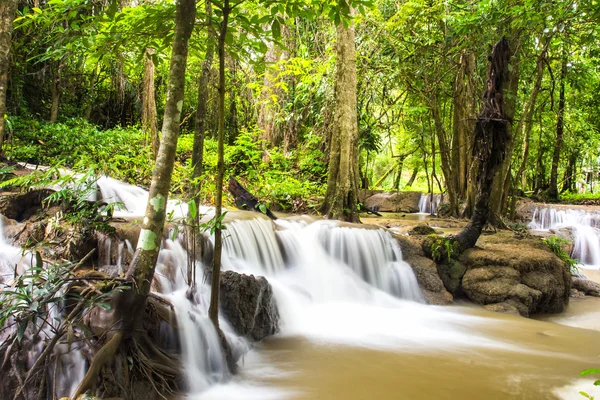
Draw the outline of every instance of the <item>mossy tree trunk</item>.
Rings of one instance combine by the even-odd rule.
[[[356,61],[355,32],[353,23],[350,21],[346,27],[342,21],[337,28],[336,71],[335,98],[335,110],[332,137],[330,144],[327,190],[321,211],[329,218],[353,222],[359,222],[358,209],[357,210],[359,185],[358,170],[358,142]]]
[[[188,42],[194,26],[196,9],[194,0],[176,0],[176,20],[167,92],[162,131],[163,140],[160,145],[154,169],[146,211],[135,254],[127,274],[127,279],[131,282],[132,290],[123,292],[117,302],[115,313],[115,333],[97,353],[86,375],[77,389],[74,397],[84,393],[95,384],[99,372],[106,363],[111,361],[118,350],[123,339],[134,335],[146,305],[162,240],[166,216],[166,208],[174,162],[184,97],[185,75],[188,51]]]
[[[10,57],[11,41],[13,29],[13,22],[15,18],[18,3],[17,0],[2,0],[0,3],[0,156],[3,156],[4,132],[4,116],[6,112],[6,96],[8,80],[8,75],[10,64]]]
[[[490,197],[495,176],[505,159],[509,134],[508,126],[510,122],[503,110],[503,87],[508,78],[508,68],[510,56],[509,42],[503,37],[493,48],[487,76],[487,89],[484,95],[484,101],[482,111],[475,124],[473,150],[472,155],[477,163],[475,204],[471,218],[469,222],[458,235],[453,238],[459,245],[461,251],[473,247],[477,241],[488,219],[490,212]]]

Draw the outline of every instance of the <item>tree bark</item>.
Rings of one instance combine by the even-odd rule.
[[[145,298],[149,292],[154,273],[155,266],[161,244],[166,216],[166,209],[175,157],[178,136],[184,97],[185,79],[186,66],[188,53],[188,44],[194,25],[196,9],[194,0],[178,0],[176,4],[176,20],[166,100],[162,130],[163,139],[160,144],[154,169],[145,216],[136,251],[127,275],[129,279],[133,280],[138,295]]]
[[[207,114],[209,84],[215,49],[215,35],[213,29],[209,28],[207,34],[206,49],[205,58],[202,65],[202,70],[198,84],[198,101],[195,119],[194,140],[193,146],[192,161],[193,168],[192,177],[193,180],[197,179],[203,174],[203,159],[205,132],[207,128],[208,115]],[[210,0],[205,0],[205,7],[206,17],[209,21],[212,17],[212,4]],[[200,182],[198,182],[195,191],[195,195],[196,203],[199,204]]]
[[[157,123],[157,114],[155,96],[155,67],[151,56],[155,53],[155,49],[147,48],[144,55],[144,65],[143,84],[141,121],[143,130],[145,135],[150,137],[151,149],[155,158],[157,155],[160,141],[159,138]]]
[[[470,162],[471,138],[474,127],[474,118],[476,111],[473,76],[475,75],[475,59],[472,53],[463,52],[460,57],[459,70],[454,83],[453,110],[452,162],[453,180],[454,189],[457,199],[465,199],[467,191]]]
[[[530,96],[524,107],[520,122],[517,125],[516,132],[522,132],[523,138],[523,147],[521,155],[521,162],[518,170],[515,176],[513,187],[517,188],[519,184],[522,185],[522,178],[526,168],[529,151],[530,136],[533,123],[533,119],[537,97],[541,89],[543,74],[543,66],[545,61],[548,45],[551,39],[547,38],[544,47],[538,56],[536,62],[536,75],[534,84],[532,88]]]
[[[116,311],[118,322],[115,328],[117,332],[98,353],[109,351],[103,358],[103,362],[88,371],[84,379],[77,389],[74,398],[86,392],[95,382],[95,378],[103,363],[112,360],[122,340],[133,334],[145,307],[153,278],[159,251],[161,246],[166,216],[166,209],[173,169],[184,95],[186,65],[188,52],[188,42],[195,23],[195,0],[178,0],[176,4],[176,19],[168,84],[162,131],[163,137],[158,153],[154,169],[146,211],[135,254],[127,273],[127,279],[131,282],[132,290],[123,292],[118,299]]]
[[[220,226],[220,220],[222,213],[223,179],[224,179],[224,148],[225,114],[225,41],[228,28],[229,16],[231,10],[229,6],[229,0],[224,0],[222,11],[222,19],[218,39],[219,75],[218,94],[219,92],[218,107],[218,155],[217,174],[215,186],[215,222],[217,225],[215,231],[215,239],[211,283],[211,297],[209,309],[209,317],[218,331],[220,331],[218,315],[219,309],[219,293],[222,249],[222,230]]]
[[[561,66],[560,87],[559,101],[557,115],[556,136],[552,161],[549,188],[547,194],[548,198],[555,200],[558,200],[558,163],[559,165],[561,151],[564,143],[564,121],[565,99],[565,85],[567,70],[567,56],[565,44],[563,43],[562,57]]]
[[[50,122],[57,122],[58,118],[60,97],[61,95],[61,76],[62,62],[59,62],[57,68],[56,73],[54,79],[52,83],[52,89],[51,94],[52,98],[51,105]]]
[[[484,95],[484,102],[482,111],[476,122],[474,135],[473,156],[478,161],[476,179],[477,190],[473,213],[469,222],[454,239],[459,245],[461,251],[474,247],[488,219],[490,211],[490,196],[495,175],[500,168],[506,156],[507,144],[509,140],[509,127],[510,121],[503,111],[503,86],[508,77],[508,65],[510,57],[510,48],[506,39],[502,38],[494,47],[491,55],[487,78],[487,89]]]
[[[359,222],[358,210],[357,206],[359,185],[358,176],[358,132],[357,109],[357,96],[356,89],[357,85],[356,62],[355,33],[353,21],[349,21],[347,28],[342,21],[337,28],[336,67],[335,100],[335,109],[329,159],[327,191],[321,210],[328,218],[337,219],[352,222]]]
[[[511,39],[511,51],[512,55],[511,60],[512,70],[507,83],[503,95],[505,100],[503,109],[505,118],[508,122],[508,141],[506,145],[506,155],[498,173],[494,179],[490,201],[491,216],[494,218],[503,214],[507,207],[510,184],[510,166],[516,138],[513,138],[513,122],[516,108],[518,93],[518,89],[520,74],[519,69],[521,52],[519,48],[520,47],[521,37],[518,35]]]
[[[418,173],[419,169],[418,167],[414,167],[411,175],[408,181],[404,187],[411,187],[413,184],[415,180]]]
[[[0,3],[0,158],[3,154],[4,134],[4,118],[6,111],[6,96],[8,81],[8,74],[10,67],[10,57],[11,41],[13,29],[13,22],[15,18],[18,3],[17,0],[3,0]]]

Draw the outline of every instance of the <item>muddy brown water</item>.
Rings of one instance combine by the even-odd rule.
[[[450,400],[479,399],[493,400],[516,399],[585,399],[578,393],[581,389],[598,396],[600,392],[594,392],[593,380],[580,378],[579,373],[585,369],[600,366],[600,324],[596,315],[600,307],[600,298],[574,299],[568,311],[562,314],[531,319],[492,313],[477,307],[451,307],[462,313],[486,318],[489,323],[472,327],[477,334],[499,342],[499,346],[434,349],[420,348],[384,351],[366,347],[314,342],[302,337],[274,338],[258,345],[251,353],[241,373],[233,382],[212,389],[193,399],[298,399],[333,400],[392,399],[408,400],[421,399],[446,399]]]

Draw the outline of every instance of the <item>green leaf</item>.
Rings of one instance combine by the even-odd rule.
[[[280,22],[277,20],[279,19],[274,19],[271,26],[272,33],[274,38],[276,39],[280,39],[281,37],[281,29]]]
[[[600,369],[596,368],[591,368],[593,369],[587,369],[580,373],[580,376],[584,376],[594,374],[600,374]]]

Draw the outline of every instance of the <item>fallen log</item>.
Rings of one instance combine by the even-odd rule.
[[[267,208],[265,204],[261,203],[257,197],[252,194],[232,176],[229,178],[228,187],[229,191],[235,199],[235,203],[238,208],[253,211],[260,212],[266,215],[274,221],[278,218]]]

